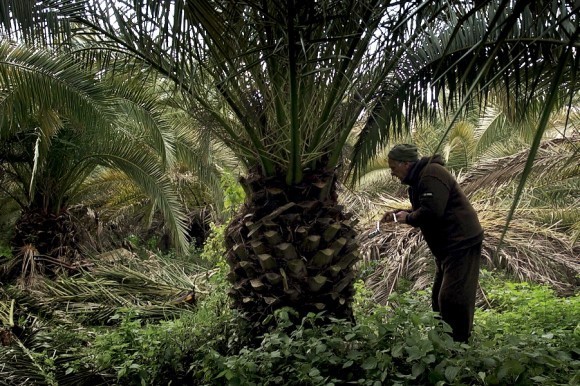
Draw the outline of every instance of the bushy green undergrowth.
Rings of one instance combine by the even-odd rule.
[[[209,279],[214,289],[199,302],[195,310],[184,310],[179,317],[159,322],[147,319],[138,309],[118,309],[110,326],[69,328],[65,330],[54,322],[43,326],[41,339],[25,353],[12,352],[10,361],[18,355],[33,357],[35,368],[43,370],[37,376],[35,384],[60,384],[158,385],[177,384],[202,385],[441,385],[572,385],[580,383],[580,297],[559,298],[546,287],[524,283],[513,283],[488,273],[482,274],[482,286],[491,307],[477,310],[473,337],[469,345],[454,343],[447,334],[448,326],[441,323],[429,309],[429,294],[423,292],[396,294],[391,298],[389,307],[380,307],[372,303],[362,282],[358,282],[355,303],[356,324],[338,319],[328,325],[320,322],[323,315],[311,314],[295,326],[293,310],[283,309],[275,314],[275,328],[263,337],[250,337],[239,316],[229,308],[225,265]],[[3,380],[0,384],[17,384]]]
[[[235,341],[239,327],[229,307],[226,292],[222,283],[217,283],[217,291],[200,303],[195,312],[185,312],[180,318],[159,323],[150,323],[139,318],[139,314],[125,313],[121,315],[122,321],[117,328],[101,332],[87,351],[85,357],[96,366],[98,372],[110,373],[116,376],[118,385],[144,385],[179,384],[192,382],[194,375],[190,370],[191,363],[202,362],[209,349],[227,352],[227,347]]]
[[[517,326],[513,326],[514,333],[507,333],[504,326],[510,323],[511,315],[487,312],[484,316],[478,312],[478,326],[470,346],[453,342],[445,332],[447,328],[424,308],[424,299],[398,295],[391,300],[398,302],[397,309],[375,308],[374,312],[361,319],[354,326],[341,320],[327,326],[317,326],[317,315],[312,315],[299,326],[290,326],[286,311],[277,313],[278,328],[265,337],[260,347],[243,349],[239,354],[226,356],[213,353],[205,375],[206,381],[212,380],[217,384],[240,385],[332,385],[355,384],[365,385],[470,384],[493,385],[578,384],[580,331],[578,326],[580,302],[578,298],[569,299],[545,298],[552,308],[571,313],[559,324],[549,324],[544,327],[555,332],[532,334],[526,326],[517,333]],[[511,295],[516,308],[527,308],[528,291]],[[541,325],[543,310],[528,309],[527,319],[533,319],[532,324]]]
[[[479,310],[478,316],[479,322],[497,326],[505,334],[542,334],[549,331],[555,332],[563,326],[575,326],[580,320],[580,303],[577,296],[573,297],[557,297],[555,293],[550,287],[543,285],[537,285],[524,282],[513,282],[505,279],[498,274],[493,275],[484,271],[480,280],[485,291],[489,306],[489,310]],[[502,318],[497,317],[500,313]]]
[[[134,315],[127,315],[119,328],[97,338],[90,350],[90,358],[102,371],[115,373],[119,384],[166,384],[170,381],[209,385],[415,385],[419,384],[458,385],[469,384],[492,385],[577,384],[580,380],[576,374],[580,369],[579,355],[580,339],[580,301],[578,297],[558,298],[545,287],[505,282],[489,277],[484,283],[490,302],[499,308],[478,311],[473,339],[470,345],[454,343],[447,334],[448,329],[428,309],[428,295],[423,293],[396,295],[391,299],[396,308],[371,306],[363,290],[357,298],[356,307],[366,312],[357,312],[357,324],[336,320],[330,325],[319,322],[322,315],[310,315],[298,325],[293,324],[292,310],[284,309],[276,313],[276,328],[264,336],[259,347],[246,346],[239,320],[228,308],[224,292],[218,291],[201,304],[196,313],[185,315],[181,319],[155,324],[145,324]]]
[[[10,257],[12,254],[10,247],[9,247],[6,245],[4,245],[0,244],[0,256],[3,256]]]

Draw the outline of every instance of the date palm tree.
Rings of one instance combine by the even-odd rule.
[[[97,79],[95,72],[83,67],[70,58],[2,41],[0,45],[0,102],[1,115],[0,130],[2,196],[15,202],[21,207],[12,240],[13,254],[22,256],[22,270],[32,274],[36,262],[43,259],[66,266],[78,260],[78,244],[75,227],[67,210],[89,177],[104,167],[120,171],[145,193],[162,212],[178,246],[185,246],[184,220],[175,191],[165,172],[175,157],[172,132],[150,98],[143,90],[142,84],[119,76],[112,80]]]
[[[247,202],[228,228],[227,242],[234,303],[258,324],[275,308],[292,305],[302,313],[323,310],[338,317],[350,317],[354,275],[352,267],[359,257],[353,220],[337,202],[336,173],[344,163],[343,150],[348,137],[358,125],[363,125],[354,148],[351,170],[357,175],[360,166],[375,155],[377,147],[410,127],[415,118],[435,115],[449,108],[464,109],[475,94],[485,94],[498,87],[506,90],[515,99],[514,110],[520,111],[531,96],[543,95],[545,108],[537,132],[545,128],[545,118],[560,95],[559,88],[569,89],[568,97],[577,91],[578,35],[578,6],[571,1],[485,0],[475,2],[352,0],[299,2],[294,0],[194,1],[63,0],[59,1],[27,1],[31,11],[21,18],[23,6],[3,14],[9,21],[1,27],[16,36],[57,41],[65,48],[67,33],[93,37],[93,53],[108,54],[113,62],[123,64],[129,59],[171,81],[190,103],[187,108],[235,153],[247,169],[241,181],[247,192]],[[530,160],[539,145],[533,142]]]

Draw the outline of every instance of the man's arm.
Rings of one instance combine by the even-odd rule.
[[[450,190],[446,183],[437,177],[433,176],[426,176],[421,179],[418,187],[419,203],[419,207],[404,217],[404,222],[415,227],[420,226],[426,222],[436,220],[442,218],[449,199]]]

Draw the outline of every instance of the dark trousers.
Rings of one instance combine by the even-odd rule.
[[[476,289],[477,291],[482,242],[475,246],[451,252],[445,256],[436,258],[436,271],[432,294],[432,306],[434,311],[440,313],[442,319],[452,327],[452,336],[455,341],[467,342],[471,332],[475,307]]]

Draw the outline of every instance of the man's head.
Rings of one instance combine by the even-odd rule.
[[[417,146],[410,144],[398,144],[392,148],[388,154],[388,163],[391,170],[391,174],[400,180],[404,180],[413,164],[419,160]]]

